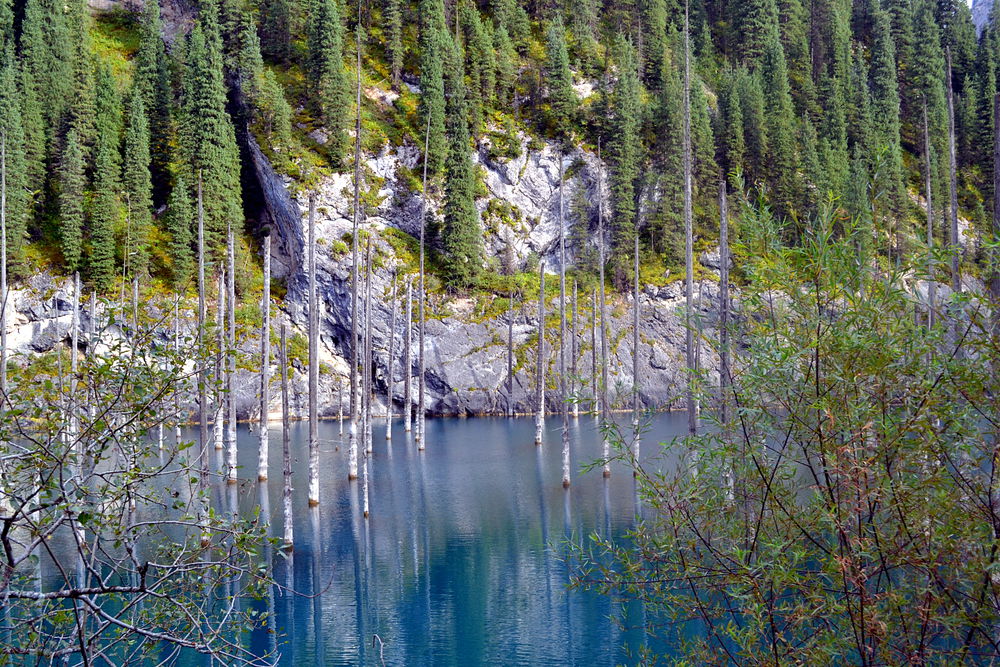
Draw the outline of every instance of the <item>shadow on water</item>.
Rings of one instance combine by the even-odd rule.
[[[371,648],[374,634],[382,638],[385,665],[631,665],[645,643],[645,611],[637,603],[622,604],[590,591],[566,590],[572,565],[568,560],[571,542],[585,547],[591,533],[619,537],[632,527],[643,510],[634,477],[622,464],[613,464],[611,478],[602,477],[600,468],[582,473],[582,468],[600,457],[601,439],[594,420],[584,417],[571,421],[573,484],[564,490],[561,483],[560,423],[550,419],[544,445],[535,446],[532,418],[428,419],[426,451],[420,452],[400,419],[393,423],[393,440],[376,437],[370,472],[372,476],[371,517],[362,519],[360,483],[347,481],[346,435],[342,443],[337,422],[321,422],[321,506],[307,507],[307,424],[292,424],[295,545],[291,553],[267,547],[276,584],[264,600],[253,602],[262,613],[274,612],[271,625],[248,635],[254,649],[262,654],[277,648],[280,665],[309,666],[379,664],[379,648]],[[282,535],[281,503],[271,507],[270,497],[280,498],[282,481],[277,475],[262,488],[250,481],[219,490],[220,506],[235,507],[233,495],[238,487],[240,512],[252,513],[259,504],[270,535]],[[644,438],[644,454],[655,449],[651,444],[685,432],[684,414],[655,415]],[[238,432],[242,478],[256,470],[257,436],[243,427]],[[271,470],[280,469],[280,448],[272,448]],[[563,531],[551,531],[561,520]]]

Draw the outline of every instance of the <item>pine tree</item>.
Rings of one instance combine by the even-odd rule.
[[[548,89],[547,98],[550,106],[551,120],[550,126],[554,129],[557,135],[565,138],[569,135],[570,127],[576,112],[577,100],[569,67],[569,58],[566,45],[565,32],[561,17],[557,16],[549,25],[546,35],[546,55],[545,72]]]
[[[162,28],[158,2],[145,2],[139,37],[139,44],[135,59],[135,84],[141,92],[148,120],[150,143],[150,169],[153,186],[153,202],[158,205],[164,203],[170,188],[170,163],[172,158],[171,135],[171,111],[172,97],[169,64],[161,34]]]
[[[796,171],[798,167],[795,142],[794,113],[783,50],[777,39],[771,39],[766,46],[761,65],[765,115],[767,126],[768,156],[766,164],[769,171],[769,181],[771,188],[771,200],[780,215],[794,216],[799,191]]]
[[[482,269],[483,255],[483,242],[481,225],[475,203],[475,174],[470,155],[470,138],[468,129],[464,79],[461,57],[456,47],[448,50],[447,105],[447,126],[448,148],[445,176],[444,228],[442,238],[445,260],[445,268],[450,285],[460,287],[470,287]]]
[[[818,133],[817,152],[819,163],[824,167],[822,171],[823,181],[817,184],[821,198],[830,193],[841,194],[845,191],[850,161],[847,140],[847,129],[842,90],[843,86],[834,78],[824,74],[820,87],[822,105],[825,111]]]
[[[59,166],[59,176],[58,198],[60,247],[66,270],[71,273],[79,270],[81,262],[84,219],[84,199],[86,187],[86,165],[83,145],[76,128],[71,128],[67,135]]]
[[[383,11],[384,32],[386,36],[386,57],[388,61],[392,86],[394,90],[398,90],[401,84],[401,76],[404,54],[402,39],[402,15],[401,0],[385,0]]]
[[[93,183],[94,196],[91,214],[89,263],[90,275],[98,291],[105,291],[113,280],[115,269],[115,244],[114,231],[121,219],[121,203],[118,196],[121,188],[121,104],[112,73],[105,64],[97,69],[96,84],[96,107],[97,129]]]
[[[642,116],[641,98],[642,92],[638,74],[634,46],[620,35],[618,41],[618,59],[619,77],[611,96],[610,108],[615,110],[609,152],[611,160],[610,186],[611,202],[613,210],[613,239],[611,260],[614,266],[614,278],[619,287],[627,283],[631,263],[630,259],[636,227],[636,184],[641,170],[642,150],[640,135]]]
[[[194,257],[192,249],[192,222],[194,218],[191,199],[183,177],[179,177],[170,194],[165,215],[165,228],[169,236],[168,249],[169,255],[172,261],[171,274],[173,285],[177,288],[184,286],[191,278],[194,266]]]
[[[930,152],[932,181],[931,201],[944,203],[947,199],[947,135],[948,129],[946,95],[944,86],[945,78],[945,59],[940,36],[940,31],[934,12],[935,5],[929,0],[921,3],[916,9],[914,32],[922,37],[914,43],[913,66],[911,82],[914,93],[922,103],[926,102],[929,134],[931,138]]]
[[[874,37],[871,64],[872,112],[877,120],[875,138],[877,149],[884,152],[885,162],[882,174],[891,212],[898,215],[903,212],[905,193],[902,181],[902,158],[900,144],[900,105],[896,72],[895,54],[888,14],[882,10],[875,12]]]
[[[43,163],[50,155],[64,111],[68,105],[72,76],[73,48],[70,36],[69,18],[83,11],[82,0],[72,0],[69,4],[72,11],[68,13],[64,10],[64,5],[56,0],[29,0],[25,3],[20,43],[21,57],[25,74],[21,84],[31,88],[32,96],[39,106],[41,123],[40,146],[31,148],[32,152],[39,151]]]
[[[505,28],[501,26],[494,31],[494,49],[496,56],[496,91],[497,107],[502,108],[512,108],[514,86],[516,81],[518,68],[517,62],[518,56],[515,48]]]
[[[262,54],[271,60],[281,63],[285,62],[290,56],[291,34],[291,16],[289,0],[264,0],[261,6],[261,25],[259,30]],[[390,4],[399,1],[397,0],[390,0]]]
[[[733,43],[738,45],[739,54],[743,63],[748,66],[752,67],[759,63],[764,56],[769,44],[779,39],[778,18],[778,12],[775,0],[741,0],[734,5],[736,15],[734,21]]]
[[[768,123],[765,111],[764,93],[759,73],[751,73],[743,67],[736,70],[734,85],[738,93],[743,120],[743,133],[746,153],[745,164],[748,182],[754,183],[765,180],[768,175],[767,163],[768,157]]]
[[[421,95],[420,102],[421,127],[430,126],[427,155],[428,169],[433,176],[439,174],[444,167],[447,156],[448,143],[445,127],[444,59],[447,55],[448,32],[445,23],[442,0],[420,0],[419,7],[420,14],[419,59]]]
[[[75,129],[77,133],[77,138],[86,160],[91,162],[95,137],[95,66],[89,28],[89,15],[79,11],[77,16],[73,17],[72,28],[76,45],[72,65],[72,104],[68,106],[62,124],[66,130]]]
[[[470,2],[463,2],[459,8],[461,23],[465,44],[465,67],[467,82],[466,89],[470,128],[474,137],[478,137],[483,130],[486,108],[491,104],[495,85],[495,58],[493,54],[492,39],[487,33],[478,10]]]
[[[260,96],[257,106],[265,135],[271,148],[286,160],[288,153],[292,146],[293,140],[291,121],[292,110],[285,97],[284,91],[271,70],[265,70],[261,78],[260,89]]]
[[[0,54],[0,134],[3,138],[5,151],[7,192],[6,197],[6,217],[8,267],[12,274],[21,274],[21,260],[23,256],[23,243],[26,235],[29,213],[30,198],[26,187],[27,178],[25,155],[24,136],[21,119],[19,93],[17,83],[17,70],[13,60],[13,50],[9,44]]]
[[[331,160],[338,166],[345,157],[350,142],[347,131],[351,105],[350,84],[343,62],[343,38],[344,30],[337,0],[314,0],[307,41],[309,77],[323,124],[329,135],[329,148]]]
[[[15,37],[14,28],[14,17],[13,4],[12,0],[0,0],[0,54],[6,54],[9,47],[13,51]]]
[[[691,106],[691,134],[693,163],[692,165],[695,195],[699,200],[702,210],[715,208],[717,197],[713,186],[717,184],[718,174],[718,166],[715,159],[716,148],[708,100],[704,90],[704,84],[697,75],[692,75],[691,80],[690,102]],[[692,55],[691,67],[694,72],[695,63]],[[700,197],[703,191],[706,196]]]
[[[128,114],[124,137],[124,161],[123,182],[130,219],[129,245],[126,249],[129,270],[132,275],[141,278],[149,274],[149,236],[152,224],[152,185],[150,171],[149,130],[142,93],[137,86],[133,85],[127,109]]]
[[[221,43],[214,3],[208,2],[203,5],[200,19],[189,35],[184,76],[185,104],[185,121],[182,135],[188,168],[187,177],[196,180],[201,177],[203,191],[206,248],[219,259],[228,223],[238,227],[242,219],[242,203],[239,156],[232,122],[226,111],[226,94],[223,80]]]
[[[666,0],[646,0],[643,4],[643,32],[644,46],[643,79],[647,87],[653,89],[660,89],[664,82],[661,78],[669,58],[668,53],[669,48],[668,44],[667,29],[668,20]]]
[[[719,139],[719,157],[725,172],[730,173],[736,170],[746,171],[745,165],[746,143],[744,135],[744,122],[741,101],[737,85],[736,71],[728,68],[723,75],[719,96],[719,113],[717,119],[718,127],[716,132]]]

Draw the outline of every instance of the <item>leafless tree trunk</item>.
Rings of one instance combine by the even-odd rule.
[[[198,237],[198,283],[199,299],[197,344],[198,356],[199,417],[199,441],[200,471],[198,485],[198,492],[202,499],[199,504],[199,522],[204,526],[207,520],[207,505],[208,445],[209,439],[208,418],[207,358],[205,354],[206,298],[203,193],[201,173],[199,171],[197,193]],[[204,532],[201,540],[205,542]]]
[[[725,177],[721,175],[719,195],[720,217],[720,279],[719,304],[720,316],[719,325],[720,347],[720,412],[724,433],[728,433],[730,422],[730,410],[729,395],[731,379],[729,329],[730,306],[729,289],[730,285],[729,268],[728,213],[728,202],[726,182]]]
[[[419,320],[418,337],[419,341],[418,360],[418,397],[416,438],[419,451],[426,448],[425,428],[425,412],[426,408],[425,397],[426,390],[425,361],[425,330],[426,318],[425,314],[426,300],[425,275],[426,202],[428,195],[427,186],[430,121],[429,116],[425,134],[423,176],[423,184],[421,206],[419,269]]]
[[[226,342],[225,333],[226,307],[225,274],[225,268],[220,264],[216,276],[217,298],[216,306],[217,348],[215,358],[214,387],[214,442],[216,450],[224,450],[224,406],[225,380],[224,376],[225,360],[225,346]]]
[[[404,393],[403,402],[404,432],[409,433],[412,428],[412,360],[411,356],[412,336],[412,281],[408,275],[406,282],[406,301],[404,325],[403,364],[403,387]]]
[[[372,426],[372,416],[371,405],[373,396],[372,379],[371,295],[372,281],[371,252],[371,238],[369,234],[366,244],[366,268],[364,314],[364,337],[362,361],[361,365],[363,393],[363,416],[362,420],[365,449],[365,462],[373,449]]]
[[[575,278],[573,281],[573,313],[570,331],[571,339],[571,350],[570,393],[573,398],[572,407],[572,416],[576,419],[579,415],[579,398],[576,394],[576,387],[578,375],[578,359],[579,353],[578,330],[579,309],[578,306],[578,287]]]
[[[949,214],[950,222],[949,239],[951,259],[951,287],[955,295],[959,294],[962,290],[960,263],[962,252],[959,235],[958,220],[957,172],[956,135],[952,69],[950,47],[946,47],[947,76],[946,85],[949,132],[948,136],[949,154],[949,177],[950,207]],[[951,315],[951,333],[954,344],[958,346],[957,356],[961,357],[962,353],[958,333],[958,316],[961,309],[958,305],[953,305],[953,311]]]
[[[513,384],[514,365],[513,348],[513,308],[514,294],[512,289],[509,296],[507,318],[507,373],[506,388],[507,408],[506,412],[508,417],[513,417],[514,413]]]
[[[238,454],[236,433],[237,423],[235,389],[236,357],[235,292],[235,240],[233,231],[230,226],[227,237],[227,280],[228,304],[227,315],[226,380],[226,395],[227,417],[226,434],[228,454],[228,479],[229,483],[235,483],[237,479]]]
[[[690,88],[690,60],[688,4],[685,1],[684,36],[684,79],[683,102],[683,136],[682,140],[684,188],[685,258],[686,273],[685,292],[686,363],[687,377],[686,396],[689,434],[697,434],[697,412],[694,393],[694,377],[695,355],[692,325],[693,297],[693,247],[691,129]]]
[[[268,432],[270,405],[270,375],[271,369],[270,334],[271,330],[270,317],[271,244],[270,229],[265,229],[262,252],[263,256],[263,290],[261,303],[262,321],[261,327],[260,398],[259,448],[258,457],[258,481],[264,481],[268,479],[269,436]]]
[[[387,441],[392,440],[392,427],[393,411],[395,342],[396,333],[397,295],[396,277],[394,273],[392,281],[390,301],[391,305],[390,328],[389,335],[387,381],[386,418],[386,432],[385,436]]]
[[[564,489],[571,485],[569,422],[568,388],[566,358],[566,333],[567,329],[565,267],[566,260],[565,245],[565,231],[563,201],[563,157],[560,152],[559,167],[559,219],[560,233],[559,237],[560,255],[560,349],[559,353],[560,367],[560,384],[562,424],[562,482]]]
[[[78,430],[77,379],[79,369],[78,362],[79,354],[78,350],[80,319],[80,305],[79,301],[80,289],[80,281],[79,272],[74,272],[73,279],[73,294],[71,328],[71,359],[70,390],[69,394],[70,400],[69,440],[73,445],[75,457],[79,457],[80,453],[77,440]],[[162,450],[162,424],[160,430],[160,447]],[[76,465],[81,465],[78,459]]]
[[[359,415],[358,394],[359,388],[358,365],[359,361],[358,348],[359,343],[358,332],[358,298],[357,287],[359,279],[358,256],[358,242],[361,208],[360,191],[361,169],[361,62],[361,50],[360,17],[361,3],[359,3],[358,29],[356,33],[356,107],[355,132],[352,256],[352,291],[351,336],[350,413],[349,440],[349,480],[358,479],[358,419]]]
[[[7,274],[7,227],[6,223],[7,213],[7,196],[6,135],[5,130],[0,136],[0,300],[0,355],[0,415],[5,411],[7,396],[7,365],[8,355],[6,318],[8,297]]]
[[[994,239],[1000,239],[1000,92],[994,98],[994,123],[993,184],[994,188],[993,197],[993,229]],[[994,248],[992,260],[993,269],[989,284],[990,294],[992,301],[991,309],[992,313],[992,333],[994,345],[1000,345],[1000,257]],[[994,374],[1000,376],[1000,368],[994,368]],[[993,465],[996,466],[996,458]]]
[[[633,435],[633,443],[632,452],[634,460],[638,462],[640,451],[639,415],[640,401],[639,380],[638,376],[639,368],[639,323],[640,319],[639,266],[639,253],[638,232],[634,238],[634,278],[633,301],[633,394],[633,413],[632,417]],[[634,474],[637,474],[637,470],[633,470]]]
[[[545,377],[545,361],[544,357],[545,329],[545,262],[541,261],[539,267],[538,328],[537,356],[536,371],[536,421],[535,444],[540,446],[543,441],[545,406],[545,393],[544,389]]]
[[[318,307],[316,291],[315,228],[315,194],[310,192],[309,203],[308,256],[308,406],[309,432],[309,479],[308,500],[309,506],[317,506],[319,502],[319,451],[318,428]]]
[[[181,418],[180,395],[180,388],[176,385],[170,389],[173,397],[174,427],[174,440],[176,446],[181,442]],[[180,330],[179,309],[180,293],[175,295],[174,307],[173,338],[173,344],[175,356],[179,356],[180,346]],[[96,299],[92,299],[91,331],[88,337],[88,354],[94,354],[92,329],[94,325],[93,305]]]
[[[292,506],[292,477],[290,439],[290,417],[288,385],[286,325],[283,321],[280,328],[280,354],[279,359],[281,378],[282,434],[283,486],[283,497],[284,549],[291,549],[294,543],[294,526]]]
[[[934,274],[933,250],[934,244],[934,223],[932,197],[932,174],[931,151],[926,99],[923,99],[923,154],[925,171],[926,223],[928,254],[927,270],[928,274],[928,302],[927,323],[928,329],[934,325],[937,284]]]
[[[597,315],[598,311],[597,302],[597,289],[592,290],[591,333],[591,394],[592,398],[591,403],[591,411],[595,416],[599,416],[600,412],[599,401],[598,374]]]
[[[608,343],[605,274],[606,257],[603,206],[603,164],[601,160],[601,145],[599,139],[598,146],[598,231],[599,255],[600,309],[601,361],[602,371],[600,404],[601,428],[604,433],[602,438],[603,476],[608,478],[611,474],[610,461],[610,445],[607,429],[609,417],[608,392],[608,369],[610,362],[608,350]]]

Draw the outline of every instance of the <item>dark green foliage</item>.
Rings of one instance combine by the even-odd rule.
[[[821,120],[818,132],[817,148],[818,160],[822,168],[822,181],[816,183],[821,200],[831,193],[838,195],[845,191],[849,167],[846,120],[842,92],[844,87],[830,76],[824,76],[820,89],[822,103],[827,112]]]
[[[259,98],[256,105],[262,128],[265,136],[271,149],[286,155],[292,147],[293,139],[291,121],[292,110],[285,97],[284,91],[270,70],[265,70],[261,76],[259,87]]]
[[[608,152],[612,166],[609,181],[612,210],[612,261],[614,268],[614,278],[619,287],[627,282],[630,252],[636,232],[636,188],[642,165],[642,148],[640,138],[643,111],[641,98],[642,92],[638,74],[634,46],[620,36],[618,47],[618,59],[619,77],[611,96],[610,107],[615,111],[608,144]]]
[[[486,110],[492,106],[495,89],[495,73],[496,65],[493,51],[492,36],[488,34],[478,12],[471,3],[463,3],[459,8],[462,30],[464,37],[465,70],[467,78],[466,92],[470,127],[474,137],[480,136],[484,128]]]
[[[308,73],[322,122],[329,135],[329,153],[334,165],[339,165],[345,157],[349,143],[347,129],[350,125],[351,87],[343,61],[343,42],[344,30],[337,0],[314,0],[309,24],[308,41]]]
[[[169,66],[161,33],[162,29],[158,2],[145,2],[140,32],[139,46],[135,59],[135,84],[141,92],[148,120],[150,143],[150,169],[154,187],[153,191],[154,203],[163,204],[169,191],[170,177],[169,166],[172,158],[171,137],[171,119],[172,97]]]
[[[646,0],[643,4],[643,29],[644,47],[643,80],[650,89],[659,89],[663,83],[661,78],[669,59],[669,49],[667,33],[667,0]]]
[[[66,269],[71,272],[79,270],[81,264],[84,218],[84,199],[87,182],[84,149],[77,128],[72,128],[67,135],[59,166],[58,179],[58,205],[60,222],[59,233],[60,247]]]
[[[883,180],[881,186],[886,192],[892,212],[898,215],[903,212],[905,193],[902,183],[902,160],[900,144],[900,127],[899,123],[900,107],[894,48],[888,15],[883,10],[875,13],[874,38],[871,62],[872,107],[873,117],[879,120],[874,125],[875,132],[874,137],[876,149],[885,151],[885,167],[879,175]]]
[[[169,236],[168,250],[171,261],[171,279],[176,288],[183,288],[191,278],[194,262],[194,256],[192,248],[192,229],[194,217],[194,211],[187,185],[182,178],[178,179],[168,199],[167,209],[164,214],[164,228]]]
[[[115,271],[115,230],[122,218],[122,208],[119,193],[121,189],[121,104],[112,73],[104,66],[98,68],[96,79],[97,94],[96,99],[97,129],[93,183],[93,204],[90,220],[90,239],[89,262],[90,277],[98,291],[105,291],[111,284]]]
[[[260,43],[263,55],[274,61],[283,62],[289,59],[291,39],[291,23],[290,0],[264,0],[261,5]],[[396,0],[390,0],[390,4]]]
[[[420,106],[422,135],[425,127],[429,126],[429,135],[427,156],[429,174],[438,175],[444,167],[447,154],[447,140],[445,128],[445,97],[443,64],[447,53],[449,37],[445,23],[442,0],[420,0],[420,34],[419,38],[420,56],[420,85],[421,89]]]
[[[775,0],[741,0],[735,4],[735,13],[733,39],[739,50],[739,55],[743,63],[749,66],[755,66],[763,57],[768,45],[779,38],[778,21],[778,13]]]
[[[728,173],[738,170],[746,171],[745,165],[746,143],[744,135],[744,123],[741,99],[737,85],[737,75],[732,69],[725,71],[719,95],[719,114],[717,118],[717,128],[719,156],[724,170]]]
[[[577,101],[569,65],[569,59],[565,37],[565,30],[561,17],[557,17],[549,26],[546,35],[546,56],[545,71],[547,90],[547,97],[550,108],[550,125],[558,136],[567,137],[575,115]]]
[[[513,91],[517,76],[518,60],[517,52],[505,28],[501,26],[494,31],[494,48],[496,56],[496,96],[497,106],[503,108],[510,108],[512,104]]]
[[[6,166],[6,213],[8,260],[9,266],[14,273],[20,273],[20,267],[23,254],[23,245],[27,229],[30,200],[26,188],[27,175],[26,171],[24,137],[21,121],[17,83],[17,73],[8,49],[8,53],[0,53],[0,136],[3,140]]]
[[[91,161],[95,137],[95,63],[92,53],[91,41],[89,33],[89,17],[82,12],[73,18],[71,27],[76,45],[72,63],[72,104],[67,107],[62,123],[63,131],[74,129],[86,160]]]
[[[449,51],[448,74],[447,119],[448,155],[446,164],[445,184],[444,226],[442,238],[447,279],[452,286],[466,288],[471,286],[483,268],[483,246],[482,229],[475,203],[475,174],[470,155],[470,138],[468,129],[465,90],[460,56],[454,48]]]
[[[768,152],[768,140],[763,88],[759,74],[752,74],[744,68],[740,68],[735,71],[733,86],[739,99],[743,122],[743,135],[745,151],[744,171],[749,182],[754,183],[764,181],[769,173],[767,168]]]
[[[777,212],[783,216],[795,216],[800,190],[797,176],[798,160],[795,142],[795,119],[783,50],[777,39],[772,39],[766,46],[761,66],[767,138],[767,162],[771,199]]]
[[[189,36],[184,80],[185,94],[185,121],[182,134],[182,144],[185,150],[188,176],[194,184],[201,178],[203,186],[206,242],[210,255],[219,258],[228,224],[240,229],[242,222],[242,202],[239,158],[232,121],[226,111],[226,96],[221,67],[222,58],[217,19],[213,4],[208,4],[203,8],[201,19]]]
[[[129,274],[142,278],[148,275],[149,239],[152,223],[152,185],[150,171],[149,130],[142,93],[134,85],[128,102],[127,119],[124,137],[124,162],[123,181],[128,213],[128,229],[125,249]]]
[[[383,21],[386,38],[386,56],[390,69],[392,88],[398,90],[401,83],[401,77],[404,55],[402,39],[402,15],[401,0],[385,0],[383,8]]]
[[[14,17],[13,4],[12,0],[0,0],[0,54],[6,53],[8,48],[13,49],[14,43]]]

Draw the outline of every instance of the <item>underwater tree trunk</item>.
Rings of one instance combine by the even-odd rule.
[[[412,281],[408,275],[406,282],[406,300],[404,324],[403,363],[403,402],[404,432],[409,433],[412,428],[412,358],[411,354],[412,338]]]
[[[315,193],[310,193],[309,201],[308,246],[308,415],[308,437],[309,455],[308,464],[308,506],[317,506],[320,500],[319,493],[319,452],[318,429],[318,307],[316,290],[315,229]]]
[[[535,445],[542,445],[543,439],[545,405],[544,384],[545,380],[544,357],[545,323],[545,302],[544,298],[545,286],[545,264],[542,260],[539,267],[538,329],[536,375],[536,420]]]
[[[269,433],[268,434],[270,394],[270,363],[271,359],[270,346],[270,289],[271,267],[271,237],[268,228],[263,239],[263,291],[261,303],[262,320],[261,329],[260,396],[259,448],[258,457],[258,481],[264,481],[268,479]]]
[[[282,431],[283,514],[284,532],[283,538],[284,548],[291,549],[294,542],[294,526],[292,504],[292,476],[290,442],[290,414],[288,386],[286,325],[283,321],[280,328],[280,340],[279,359],[281,379]]]

